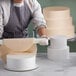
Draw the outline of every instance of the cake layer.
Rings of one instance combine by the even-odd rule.
[[[66,26],[62,25],[61,26],[57,24],[54,28],[54,26],[50,27],[47,27],[47,30],[67,30],[71,29],[72,30],[73,29],[74,31],[74,25],[64,25]],[[60,26],[60,27],[59,28],[59,26]]]
[[[49,19],[51,20],[46,20],[46,23],[48,28],[57,27],[63,27],[61,28],[65,27],[63,28],[67,27],[65,26],[70,27],[72,24],[72,18],[71,17],[67,19],[61,19],[53,20]]]
[[[63,62],[61,61],[67,61],[65,60],[69,59],[69,49],[70,51],[69,46],[65,47],[67,48],[56,49],[52,49],[49,47],[48,46],[47,55],[50,60],[57,61],[58,62],[59,61]]]
[[[68,7],[60,6],[55,6],[53,7],[47,7],[43,9],[43,13],[46,20],[46,18],[52,18],[50,19],[55,18],[63,18],[61,19],[70,17],[70,9]]]
[[[64,36],[55,36],[50,38],[51,43],[50,48],[53,49],[62,49],[63,47],[63,49],[67,48],[67,38]]]
[[[6,68],[10,70],[18,71],[27,70],[31,70],[36,68],[37,67],[36,64],[36,56],[32,55],[26,55],[28,56],[22,55],[9,55],[11,54],[7,55],[7,63],[5,65]]]
[[[59,28],[61,29],[53,28],[55,29],[50,28],[52,29],[47,28],[47,33],[48,37],[50,37],[60,35],[66,36],[68,39],[73,38],[74,38],[75,35],[74,31],[75,33],[74,26],[71,28],[67,28],[67,27],[63,29]]]

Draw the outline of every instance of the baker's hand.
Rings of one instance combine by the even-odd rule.
[[[48,45],[48,41],[47,34],[47,30],[45,26],[43,25],[39,27],[38,32],[40,39],[41,39],[38,44],[43,45]]]
[[[40,38],[39,45],[44,45],[42,46],[47,45],[48,45],[48,38]]]

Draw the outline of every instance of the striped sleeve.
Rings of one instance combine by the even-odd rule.
[[[2,17],[3,14],[1,6],[0,7],[0,39],[2,37],[3,31],[3,15]]]

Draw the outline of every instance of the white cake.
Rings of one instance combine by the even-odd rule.
[[[49,47],[48,48],[47,53],[48,59],[58,62],[64,62],[70,59],[69,55],[69,51],[70,49],[68,45],[67,47],[63,49],[64,48],[60,49],[53,49]]]
[[[67,41],[66,37],[62,36],[55,36],[50,38],[51,44],[50,48],[53,49],[63,49],[67,48]]]
[[[48,37],[50,37],[58,35],[62,35],[67,37],[68,39],[73,38],[74,38],[75,34],[74,32],[75,32],[74,26],[72,22],[72,17],[70,15],[70,8],[61,6],[57,6],[53,7],[47,7],[43,9],[43,13],[46,21],[47,27],[47,33]]]
[[[67,61],[65,60],[69,59],[69,50],[70,50],[68,45],[67,47],[67,38],[64,36],[55,36],[51,38],[50,39],[51,45],[49,46],[47,51],[47,55],[50,60],[59,61]]]
[[[6,59],[7,63],[5,64],[5,68],[9,70],[18,71],[22,71],[31,70],[37,68],[36,61],[36,55],[14,55],[8,54],[7,57],[7,61]]]

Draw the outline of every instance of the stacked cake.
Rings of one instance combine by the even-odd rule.
[[[70,15],[70,9],[67,7],[63,7],[59,6],[61,7],[58,6],[56,7],[47,7],[43,9],[43,13],[47,24],[47,35],[50,37],[58,35],[62,35],[67,37],[69,39],[74,37],[74,27],[72,23],[72,17]]]
[[[62,61],[60,62],[67,61],[69,58],[69,46],[67,46],[67,38],[64,36],[55,36],[50,38],[51,44],[51,46],[49,46],[47,51],[47,55],[50,60],[59,61],[57,62]]]

